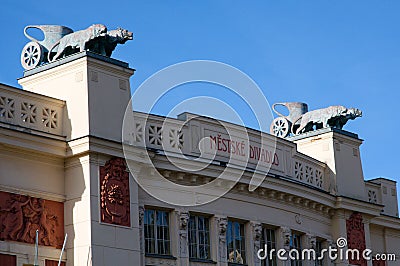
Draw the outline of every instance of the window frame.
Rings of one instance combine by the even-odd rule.
[[[226,242],[227,254],[228,264],[233,265],[247,265],[247,249],[246,244],[247,246],[246,235],[246,224],[247,222],[236,219],[228,219],[228,222],[226,234]],[[229,254],[230,252],[228,238],[229,233],[229,229],[231,226],[232,244],[233,250],[231,251],[240,251],[240,254],[243,260],[243,263],[237,262],[230,262],[229,259]],[[240,235],[241,249],[239,250],[236,246],[236,237],[234,228],[233,224],[238,224],[239,226],[239,234],[241,231],[240,226],[243,226],[243,235]],[[234,257],[236,260],[236,253],[234,253]]]
[[[161,208],[145,207],[144,220],[143,224],[144,226],[143,231],[144,229],[145,252],[145,256],[149,255],[150,256],[154,255],[165,256],[172,256],[171,244],[170,219],[170,210],[162,209]],[[158,222],[158,217],[159,213],[165,213],[167,217],[165,219],[166,225],[163,224],[159,225]],[[153,234],[154,238],[151,238],[146,237],[146,228],[150,225],[153,227]],[[148,219],[147,216],[150,211],[154,212],[153,223],[154,224],[147,224]],[[159,229],[162,229],[166,227],[167,231],[166,238],[160,238],[159,233]],[[154,247],[151,248],[155,251],[153,252],[148,252],[148,246],[153,244],[148,242],[150,238],[154,242]],[[167,252],[160,253],[159,246],[160,240],[163,244],[164,248]]]
[[[194,213],[190,213],[188,227],[188,237],[189,259],[192,260],[202,260],[207,261],[211,260],[211,243],[210,226],[211,228],[210,220],[210,216],[202,214]],[[199,218],[204,219],[204,227],[203,231],[199,230]],[[205,236],[203,244],[200,243],[200,232],[204,232]],[[203,253],[208,255],[205,257],[201,257],[200,254],[201,249],[200,245],[202,245],[204,249]],[[195,231],[195,243],[192,243],[191,232]],[[192,250],[192,246],[196,246],[196,256],[193,256]],[[191,230],[191,223],[193,217],[195,225],[194,230]]]
[[[267,225],[263,225],[262,228],[261,246],[260,248],[264,249],[264,245],[267,244],[268,247],[268,241],[270,244],[271,248],[276,250],[277,248],[276,228]],[[272,258],[269,257],[270,253],[270,249],[268,249],[267,259],[261,260],[261,265],[264,266],[277,266],[277,262],[276,253],[275,251]],[[273,240],[268,240],[267,237],[267,231],[273,232]]]
[[[321,255],[323,247],[323,244],[324,240],[322,239],[317,238],[316,240],[315,247],[316,256],[315,261],[315,266],[323,266],[324,261],[323,257],[322,259],[318,259]]]
[[[294,249],[298,250],[300,258],[298,259],[300,260],[290,260],[291,262],[291,266],[303,266],[302,259],[301,261],[302,247],[302,236],[303,234],[299,232],[293,232],[292,230],[292,233],[290,237],[290,250]],[[298,244],[298,246],[294,245],[297,244]]]

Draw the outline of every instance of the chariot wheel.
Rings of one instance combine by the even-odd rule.
[[[273,120],[270,127],[270,133],[275,136],[279,137],[284,138],[289,135],[291,123],[285,118],[283,117],[278,117]]]
[[[24,47],[21,54],[21,63],[24,68],[24,69],[29,70],[34,68],[39,65],[43,58],[44,54],[43,49],[39,43],[35,42],[28,42]]]

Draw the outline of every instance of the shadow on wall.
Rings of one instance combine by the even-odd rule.
[[[90,236],[90,222],[91,218],[90,195],[90,173],[89,154],[77,154],[73,156],[69,156],[68,153],[72,153],[71,138],[72,129],[68,111],[68,105],[65,105],[63,121],[63,133],[67,141],[66,152],[67,150],[67,156],[64,161],[64,184],[66,200],[64,204],[64,210],[65,232],[69,235],[65,249],[67,257],[66,266],[79,265],[91,265]],[[82,245],[81,250],[87,245],[87,259],[81,258],[83,251],[78,254],[74,254],[79,250],[73,247],[77,247]]]

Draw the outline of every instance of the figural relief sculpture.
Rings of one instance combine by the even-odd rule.
[[[130,205],[129,182],[129,174],[126,169],[126,164],[124,159],[120,158],[113,158],[105,163],[105,166],[100,166],[100,198],[101,204],[100,208],[101,214],[101,222],[124,226],[130,226]]]
[[[179,243],[180,257],[186,258],[188,256],[187,251],[188,253],[188,225],[190,216],[188,211],[184,210],[180,210],[182,211],[178,211],[179,219]],[[181,264],[186,264],[183,260]]]
[[[218,254],[219,261],[224,262],[228,261],[227,260],[226,240],[226,234],[228,223],[228,219],[225,217],[217,217],[218,233],[218,244],[219,256]]]
[[[87,50],[88,51],[110,57],[117,44],[123,44],[127,41],[133,39],[133,33],[121,28],[114,30],[108,31],[106,26],[101,24],[94,24],[86,29],[74,32],[73,30],[67,27],[58,25],[30,25],[24,28],[24,35],[32,41],[27,43],[24,47],[21,54],[21,63],[25,70],[30,70],[45,63],[52,62],[63,57]],[[29,35],[26,31],[33,28],[42,31],[44,35],[44,39],[40,41]]]
[[[291,229],[287,227],[281,227],[283,242],[283,247],[285,250],[289,250],[290,248]]]
[[[348,248],[351,249],[358,249],[361,255],[366,248],[365,232],[362,215],[360,213],[354,212],[346,221],[347,238]],[[366,260],[361,257],[363,256],[360,256],[359,260],[354,260],[350,258],[349,257],[349,262],[350,264],[355,265],[366,266],[367,264]]]
[[[299,102],[286,102],[282,103],[276,103],[272,105],[273,111],[279,116],[273,120],[270,127],[270,133],[278,137],[284,138],[290,135],[290,134],[295,135],[308,132],[319,129],[331,127],[341,129],[349,121],[362,116],[362,111],[355,108],[347,108],[343,106],[331,106],[326,108],[309,111],[307,104]],[[290,113],[286,116],[282,114],[274,108],[278,105],[285,106]]]
[[[36,231],[37,229],[39,232],[39,245],[61,248],[64,237],[64,210],[63,203],[17,194],[4,192],[0,192],[0,240],[6,240],[22,242],[31,244],[35,243]]]
[[[254,261],[258,263],[260,262],[260,260],[257,255],[257,251],[261,248],[265,248],[263,247],[261,247],[262,237],[262,227],[261,223],[257,222],[251,222],[250,224],[252,229],[253,245],[254,251],[253,253],[254,257]]]

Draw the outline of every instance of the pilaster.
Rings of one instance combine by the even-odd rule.
[[[226,234],[228,222],[228,220],[226,216],[215,216],[215,219],[216,223],[215,223],[217,230],[217,238],[218,236],[217,245],[217,262],[219,266],[226,266],[228,265],[227,254],[227,249]]]
[[[248,243],[250,243],[250,249],[248,253],[249,254],[248,259],[248,265],[261,266],[261,261],[258,257],[257,254],[260,249],[265,247],[261,247],[262,233],[262,224],[259,222],[255,221],[251,221],[249,224],[250,234]]]
[[[290,248],[290,240],[292,233],[291,229],[288,227],[279,227],[281,228],[277,229],[277,250],[283,249],[286,250],[286,253],[282,255],[285,257],[288,257],[288,252]],[[280,266],[289,266],[290,264],[290,260],[280,260],[278,257],[279,253],[277,253],[277,265]]]
[[[178,221],[177,222],[178,228],[177,233],[178,231],[178,265],[181,266],[188,266],[189,264],[188,234],[189,212],[186,210],[182,209],[176,211]]]

